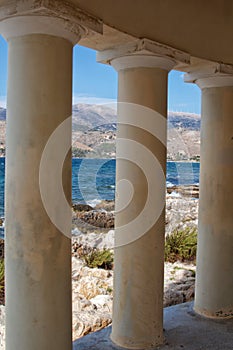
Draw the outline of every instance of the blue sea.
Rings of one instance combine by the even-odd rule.
[[[72,161],[72,199],[74,203],[85,202],[93,206],[103,199],[110,200],[114,200],[115,190],[115,167],[116,163],[115,159],[82,159],[74,158]],[[188,185],[199,184],[199,173],[200,167],[199,163],[177,162],[167,162],[167,186],[180,185]],[[0,217],[4,217],[4,193],[5,171],[5,158],[0,158]]]

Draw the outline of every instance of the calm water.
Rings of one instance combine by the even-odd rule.
[[[114,199],[115,185],[115,160],[97,159],[72,159],[72,192],[73,202],[86,202],[93,205],[104,198],[109,200]],[[180,184],[199,184],[199,163],[169,162],[167,164],[167,186],[170,186]],[[4,158],[0,158],[0,216],[4,216],[4,200],[5,160]]]
[[[74,203],[81,202],[85,202],[93,206],[103,199],[111,200],[114,199],[115,191],[115,160],[97,159],[72,159],[72,197]],[[199,163],[169,162],[167,162],[167,186],[180,185],[199,184]],[[5,158],[0,158],[0,217],[4,217],[4,194],[5,172]],[[0,226],[0,237],[3,237],[4,229]]]

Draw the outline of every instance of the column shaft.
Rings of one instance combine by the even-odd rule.
[[[157,179],[155,174],[146,173],[136,164],[126,159],[127,155],[121,159],[117,159],[117,169],[116,208],[121,208],[127,193],[120,190],[120,181],[126,179],[131,183],[134,193],[131,201],[127,207],[116,214],[116,231],[118,235],[124,234],[123,229],[124,225],[132,221],[139,216],[147,200],[148,194],[148,176],[152,176],[154,189],[162,186],[163,196],[161,214],[150,228],[150,213],[146,212],[140,219],[145,230],[134,240],[115,248],[115,264],[114,297],[112,339],[117,344],[124,347],[134,349],[145,349],[163,343],[163,288],[164,254],[164,243],[165,225],[164,214],[165,192],[164,183]],[[148,107],[152,112],[155,124],[158,113],[166,125],[167,105],[167,71],[159,68],[138,67],[119,71],[118,110],[118,133],[117,158],[119,154],[119,148],[122,139],[130,141],[135,140],[139,147],[144,146],[159,162],[165,177],[166,167],[166,146],[147,131],[152,127],[151,118],[148,118]],[[136,113],[141,126],[124,124],[125,117],[128,112],[127,119],[136,120]],[[153,199],[155,206],[158,199],[155,195]],[[135,149],[134,154],[140,158],[140,156]],[[129,104],[133,104],[132,110]],[[152,212],[156,209],[151,207]],[[154,171],[152,167],[149,172]],[[127,154],[127,148],[124,153]]]
[[[65,350],[72,349],[71,310],[71,258],[70,239],[61,233],[51,221],[46,212],[41,198],[39,184],[39,170],[41,157],[45,146],[52,133],[65,119],[71,115],[72,93],[72,44],[65,39],[47,35],[33,34],[9,39],[8,91],[7,114],[7,148],[5,202],[6,227],[6,350],[33,350]],[[71,160],[68,154],[64,167],[63,176],[64,190],[68,201],[71,201]],[[71,124],[63,138],[68,137],[71,141]],[[53,203],[58,209],[58,213],[62,212],[62,203]],[[48,173],[49,186],[53,189],[53,181]],[[64,217],[64,222],[69,222],[69,218]],[[57,162],[51,158],[51,164]]]
[[[201,161],[200,184],[199,232],[198,245],[196,290],[195,309],[197,312],[210,317],[226,317],[233,316],[233,219],[233,138],[233,120],[232,116],[233,106],[233,86],[227,86],[225,87],[218,87],[204,88],[202,91],[202,114],[201,137]]]

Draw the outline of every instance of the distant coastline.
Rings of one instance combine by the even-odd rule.
[[[73,105],[72,122],[72,150],[73,158],[89,158],[114,159],[116,155],[116,138],[117,120],[116,111],[104,105],[77,104]],[[200,116],[192,113],[176,112],[168,112],[168,119],[167,157],[167,161],[186,162],[198,162],[200,158]],[[6,117],[6,109],[0,107],[0,157],[5,157],[5,139]]]

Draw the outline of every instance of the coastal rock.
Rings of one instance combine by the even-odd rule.
[[[164,292],[164,307],[178,304],[186,302],[193,300],[194,296],[195,284],[195,277],[196,267],[192,264],[188,264],[177,262],[173,264],[171,263],[165,263],[165,269]]]
[[[74,212],[83,212],[83,211],[87,212],[93,210],[93,209],[90,205],[86,204],[73,204],[73,206],[72,207]]]
[[[101,329],[110,324],[111,320],[113,295],[113,271],[108,271],[100,269],[91,269],[87,267],[82,263],[77,262],[79,259],[72,257],[73,275],[73,288],[73,339],[76,339],[91,332]],[[178,263],[165,263],[164,307],[192,300],[194,296],[195,270],[195,266],[191,264],[186,264],[176,262]]]
[[[90,233],[82,234],[79,230],[79,233],[72,237],[72,248],[73,254],[78,253],[80,253],[77,255],[81,255],[79,250],[81,249],[82,251],[83,247],[85,247],[96,248],[101,250],[104,249],[113,249],[114,245],[114,230],[111,230],[106,233],[99,233],[101,234],[95,233]]]
[[[0,290],[0,305],[5,305],[5,287],[3,286]]]
[[[111,324],[112,320],[111,316],[112,312],[113,290],[113,271],[108,271],[100,269],[91,269],[85,266],[83,261],[73,256],[72,261],[72,274],[73,308],[73,340],[77,339],[87,334],[101,329]],[[195,266],[191,264],[177,263],[165,263],[164,299],[164,307],[192,300],[194,295],[195,270]],[[5,334],[5,307],[0,305],[0,349],[4,350]]]
[[[115,201],[111,200],[104,200],[100,202],[100,203],[95,206],[95,210],[101,210],[110,211],[114,211],[115,209]]]
[[[193,199],[168,195],[166,202],[166,235],[172,233],[175,229],[197,228],[198,212],[198,200],[193,198]],[[73,216],[72,224],[73,230],[73,235],[79,236],[80,234],[87,233],[97,233],[101,236],[96,236],[96,240],[100,239],[101,242],[103,238],[101,234],[107,233],[109,230],[114,228],[114,212],[111,211],[109,212],[101,210],[91,210],[86,212],[84,211],[76,212]],[[85,238],[87,245],[89,240],[93,243],[89,244],[93,247],[99,245],[92,242],[95,236],[91,235]],[[111,202],[111,206],[113,206],[113,202]]]
[[[114,228],[114,214],[111,212],[102,211],[98,211],[92,210],[93,211],[83,212],[77,212],[75,217],[73,217],[73,227],[75,226],[80,230],[84,231],[97,230],[101,228],[102,229],[107,229]]]
[[[183,230],[187,228],[197,229],[198,217],[198,199],[183,198],[179,197],[175,198],[167,197],[166,206],[166,235],[170,234],[176,230]],[[114,230],[102,229],[97,230],[96,226],[88,225],[86,221],[90,222],[94,221],[94,217],[92,216],[91,212],[84,212],[82,216],[83,223],[82,221],[81,224],[84,227],[80,227],[80,222],[77,223],[77,218],[73,219],[73,254],[82,246],[93,248],[104,249],[112,249],[114,246]],[[96,213],[100,213],[96,216],[102,219],[100,220],[107,220],[110,218],[112,226],[114,223],[114,218],[113,213],[95,212]],[[98,215],[105,213],[102,215]]]
[[[113,293],[113,271],[108,271],[96,268],[92,269],[85,266],[84,260],[79,258],[82,250],[86,249],[90,251],[95,248],[100,249],[108,248],[112,249],[114,244],[114,230],[106,228],[100,228],[100,233],[96,233],[96,227],[91,224],[98,222],[99,218],[105,223],[110,219],[112,227],[114,224],[114,213],[105,211],[100,207],[99,211],[93,210],[85,211],[78,211],[74,214],[73,221],[73,228],[72,247],[72,279],[73,301],[73,339],[76,339],[91,332],[101,329],[110,324],[111,320]],[[194,296],[195,282],[195,265],[176,262],[177,263],[165,263],[164,300],[164,306],[168,306],[192,300]],[[198,200],[184,197],[175,197],[167,195],[166,226],[166,234],[169,234],[176,229],[183,229],[186,227],[197,227]],[[5,307],[0,305],[0,345],[4,343]],[[77,220],[86,220],[91,223],[90,230],[87,229],[84,234],[76,225]],[[2,345],[1,350],[5,349]]]
[[[175,198],[167,197],[166,204],[166,235],[170,234],[175,230],[190,228],[197,229],[198,219],[198,199],[179,198]]]
[[[199,186],[197,185],[179,185],[177,186],[173,186],[167,187],[167,193],[174,196],[177,196],[178,194],[183,197],[199,198]]]
[[[5,306],[1,305],[0,306],[0,350],[4,350],[5,348]]]
[[[83,261],[74,257],[72,259],[72,276],[73,304],[73,340],[91,332],[96,331],[105,327],[111,323],[112,302],[113,278],[113,272],[95,268],[93,269],[86,267]]]
[[[91,211],[86,213],[78,213],[79,218],[73,218],[73,244],[75,241],[79,244],[93,248],[103,249],[106,248],[112,249],[114,246],[114,230],[109,230],[106,226],[114,226],[114,214],[111,212],[96,212]],[[175,230],[190,228],[197,229],[198,219],[198,200],[178,197],[179,198],[172,198],[168,196],[166,203],[166,235],[170,234]],[[98,228],[96,225],[100,223],[105,228]],[[94,225],[90,225],[87,223],[95,223]]]
[[[113,272],[95,268],[91,269],[85,266],[82,260],[81,264],[79,259],[73,257],[72,260],[73,279],[72,283],[73,287],[73,339],[76,339],[91,332],[96,331],[103,328],[111,323],[112,306],[113,296]],[[195,270],[195,266],[191,264],[178,263],[165,263],[164,299],[164,307],[192,300],[194,296]]]
[[[4,240],[2,239],[0,239],[0,259],[3,259],[4,257]]]
[[[82,315],[80,315],[79,311],[78,313],[74,311],[73,314],[73,340],[75,340],[92,332],[94,332],[106,327],[111,324],[112,320],[111,315],[108,313],[104,314],[101,312],[99,312],[99,317],[97,312],[95,312],[95,316],[90,317],[91,313]]]

